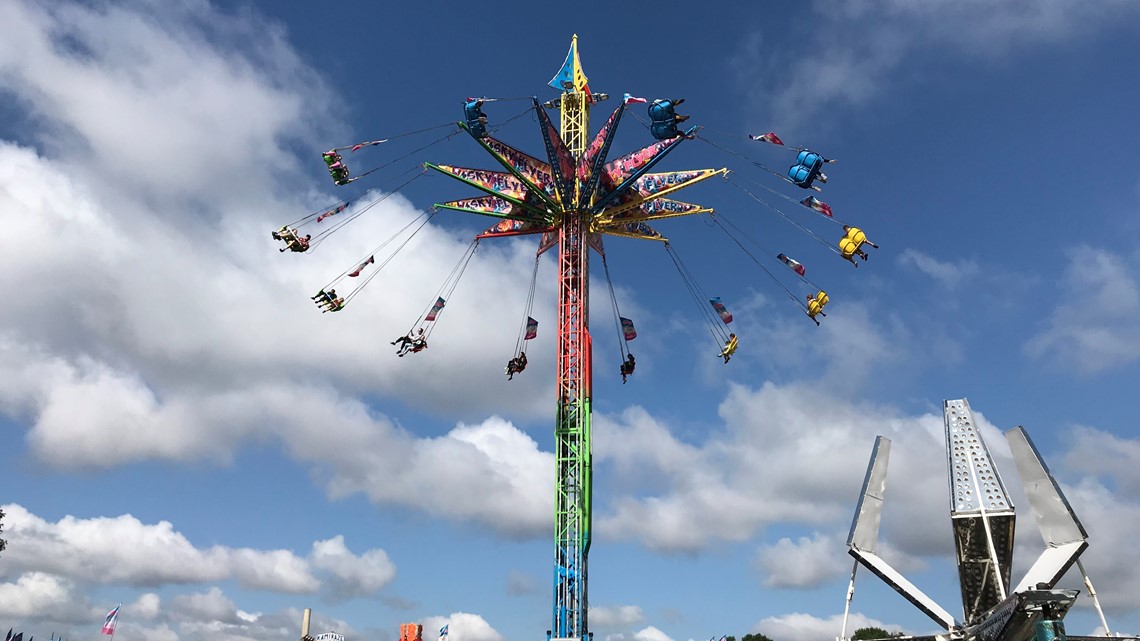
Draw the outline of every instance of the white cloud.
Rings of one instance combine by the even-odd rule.
[[[311,557],[312,567],[329,572],[328,591],[334,599],[343,599],[374,594],[395,578],[396,569],[384,551],[379,549],[371,550],[358,557],[348,550],[344,543],[344,536],[338,535],[330,540],[314,542]]]
[[[18,577],[15,583],[0,584],[0,613],[13,618],[23,618],[32,617],[59,607],[73,596],[71,584],[64,579],[41,572],[29,572]]]
[[[876,433],[891,436],[900,452],[892,462],[892,508],[919,523],[935,521],[944,509],[928,499],[940,495],[944,479],[926,474],[930,460],[941,460],[941,416],[902,416],[890,409],[852,403],[832,395],[821,386],[777,386],[769,383],[757,390],[734,385],[718,410],[725,427],[711,432],[700,446],[683,442],[663,423],[636,407],[616,417],[596,416],[595,462],[615,466],[620,495],[606,508],[599,509],[596,529],[602,536],[643,541],[650,549],[695,552],[714,540],[745,541],[773,522],[844,527],[849,521],[867,461],[853,452],[870,452]],[[927,548],[919,544],[922,535],[943,530],[934,525],[897,532],[911,552],[925,553]]]
[[[611,606],[591,606],[589,614],[589,621],[592,627],[601,628],[608,628],[637,625],[645,620],[644,614],[641,607],[635,605]]]
[[[449,518],[474,520],[518,537],[549,530],[551,457],[511,424],[497,419],[458,427],[443,438],[416,439],[358,398],[380,394],[432,412],[469,415],[505,408],[526,415],[546,410],[553,386],[549,377],[523,376],[508,384],[499,373],[512,345],[509,332],[489,340],[487,327],[516,327],[526,292],[501,287],[504,274],[529,272],[531,246],[511,243],[481,250],[452,300],[427,353],[396,360],[385,341],[359,338],[402,334],[469,242],[429,224],[378,279],[388,292],[368,291],[337,316],[320,315],[306,296],[419,212],[402,197],[389,198],[312,256],[280,256],[267,235],[286,211],[310,211],[330,197],[307,191],[285,146],[292,138],[319,139],[314,121],[332,122],[313,73],[286,47],[279,28],[251,14],[223,15],[201,2],[170,10],[145,2],[103,9],[71,5],[56,10],[29,3],[5,3],[0,16],[19,36],[0,43],[0,86],[49,132],[35,150],[0,141],[0,211],[18,211],[6,231],[23,242],[0,254],[0,285],[26,291],[26,303],[0,319],[0,374],[11,383],[0,390],[0,411],[27,423],[29,449],[47,465],[78,469],[153,460],[229,462],[244,442],[280,439],[298,460],[316,467],[333,496],[365,491],[376,503],[395,503]],[[450,455],[466,462],[435,474],[407,474],[408,459],[418,460],[422,470]],[[539,371],[553,367],[549,350],[536,349],[530,367]],[[495,290],[499,305],[477,305],[478,295]],[[550,284],[539,284],[539,302],[554,297]],[[343,420],[336,431],[326,430],[332,416]],[[259,118],[233,118],[254,108]],[[225,216],[202,216],[204,206]]]
[[[794,542],[788,537],[782,538],[774,544],[762,546],[758,554],[757,563],[765,575],[763,583],[765,587],[776,588],[799,588],[816,586],[835,577],[844,564],[846,544],[838,534],[826,536],[816,532],[810,537],[800,537]]]
[[[154,586],[216,582],[231,579],[248,588],[290,593],[314,593],[323,587],[328,598],[341,599],[375,594],[395,577],[395,569],[383,550],[375,549],[358,556],[346,549],[342,536],[316,543],[308,560],[285,550],[261,550],[216,546],[206,549],[197,548],[168,522],[148,525],[129,515],[84,519],[67,516],[54,524],[36,516],[18,504],[5,505],[7,534],[21,543],[5,553],[5,563],[0,569],[0,576],[12,576],[22,572],[44,574],[83,582]],[[195,597],[176,597],[180,606],[204,608],[214,613],[233,610],[233,603],[222,600],[220,590]],[[159,607],[157,598],[139,603],[143,613]],[[45,589],[51,585],[44,580],[39,584]]]
[[[899,265],[903,267],[911,266],[937,281],[947,288],[954,288],[964,280],[977,276],[981,270],[977,263],[973,260],[941,261],[923,252],[913,249],[905,249],[896,260]]]
[[[434,637],[434,632],[448,624],[448,641],[503,641],[503,636],[488,623],[481,615],[462,612],[455,612],[445,616],[430,616],[423,619],[425,634]]]
[[[781,641],[832,641],[839,636],[843,628],[842,614],[821,618],[806,613],[791,613],[783,615],[763,618],[751,628],[755,631]],[[877,627],[897,632],[900,627],[890,625],[856,612],[852,612],[847,625],[848,635],[857,629],[865,627]]]
[[[1025,351],[1032,356],[1053,358],[1064,364],[1069,364],[1086,373],[1095,373],[1128,364],[1140,359],[1140,284],[1134,276],[1136,263],[1107,250],[1081,246],[1067,252],[1069,260],[1063,275],[1059,299],[1043,330],[1036,334],[1025,343]]]
[[[653,626],[648,626],[634,633],[633,637],[634,641],[673,641],[673,639],[659,629]]]
[[[508,595],[515,596],[522,596],[535,594],[539,593],[540,589],[539,581],[532,575],[525,574],[516,570],[511,570],[508,574],[506,580],[506,591]]]
[[[773,51],[757,33],[745,42],[734,60],[741,82],[756,99],[772,106],[774,125],[790,128],[801,126],[836,104],[860,105],[873,100],[892,82],[905,75],[907,61],[928,53],[944,58],[949,54],[998,64],[1019,50],[1086,36],[1107,25],[1129,23],[1136,15],[1137,4],[1123,0],[1100,3],[1094,8],[1067,0],[1051,0],[1047,2],[993,4],[979,0],[957,2],[950,0],[865,0],[859,1],[823,0],[814,3],[807,46],[794,49],[795,58]]]
[[[1140,466],[1136,465],[1140,458],[1140,439],[1123,438],[1095,428],[1084,426],[1075,426],[1069,432],[1066,439],[1068,447],[1062,460],[1066,470],[1091,477],[1108,477],[1114,482],[1118,491],[1127,495],[1140,496]]]

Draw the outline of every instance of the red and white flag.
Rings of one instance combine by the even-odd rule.
[[[105,622],[102,628],[102,634],[107,635],[114,635],[117,619],[121,605],[121,603],[112,610],[110,610],[106,616]]]
[[[809,196],[799,203],[828,217],[832,217],[833,215],[831,206],[824,202],[819,200],[813,196]]]
[[[768,132],[759,136],[755,135],[749,134],[749,139],[756,141],[765,142],[776,145],[784,146],[784,142],[773,132]]]
[[[315,221],[319,223],[329,216],[333,216],[346,210],[348,206],[348,203],[343,203],[337,207],[324,213],[319,215]]]
[[[374,263],[374,256],[370,256],[369,258],[364,261],[353,271],[348,273],[347,276],[352,277],[358,277],[366,266]]]
[[[623,103],[648,103],[648,100],[644,98],[632,96],[630,93],[625,93]]]
[[[806,268],[802,264],[782,253],[776,257],[783,262],[794,272],[801,276],[805,276],[806,272]]]

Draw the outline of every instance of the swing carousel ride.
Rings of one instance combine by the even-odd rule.
[[[624,383],[635,371],[636,361],[627,344],[638,336],[632,320],[621,315],[607,262],[603,236],[661,242],[716,342],[726,365],[738,349],[738,336],[727,328],[734,319],[721,298],[708,296],[665,236],[649,224],[664,219],[705,214],[818,326],[829,302],[828,294],[809,279],[804,265],[784,253],[775,253],[756,242],[748,232],[711,208],[674,199],[674,193],[718,175],[816,242],[858,267],[868,256],[863,247],[876,247],[860,229],[838,221],[829,205],[812,195],[799,199],[741,173],[754,187],[743,185],[726,168],[649,172],[684,142],[699,140],[746,164],[749,172],[758,169],[800,189],[819,192],[828,179],[821,169],[834,161],[808,149],[787,145],[773,132],[748,136],[749,140],[796,153],[795,160],[785,172],[774,171],[752,157],[701,135],[701,127],[683,124],[690,118],[675,111],[684,99],[644,99],[627,94],[592,139],[588,131],[591,106],[608,99],[606,94],[592,92],[582,69],[574,36],[565,63],[548,85],[561,93],[547,103],[531,97],[525,111],[493,126],[483,107],[509,98],[467,98],[463,103],[463,120],[328,150],[322,155],[335,186],[348,186],[466,132],[502,169],[487,170],[418,161],[378,194],[366,191],[273,230],[281,252],[310,253],[333,234],[429,171],[444,175],[477,190],[481,195],[438,203],[424,211],[335,278],[312,297],[322,313],[341,312],[441,209],[491,217],[498,220],[474,239],[406,335],[393,342],[400,357],[424,351],[447,302],[482,240],[527,235],[539,236],[530,287],[514,353],[505,370],[509,380],[527,368],[526,344],[538,334],[532,308],[539,263],[543,254],[556,247],[557,281],[556,518],[553,616],[548,638],[588,639],[587,560],[591,542],[592,467],[590,422],[591,410],[592,350],[588,306],[590,250],[600,256],[610,295],[622,358],[619,370]],[[351,173],[345,156],[398,139],[446,129],[446,135],[355,176]],[[647,110],[648,122],[632,112],[648,130],[654,142],[610,161],[608,157],[621,119],[636,104]],[[528,113],[537,118],[545,154],[541,160],[491,135]],[[788,286],[761,258],[787,266],[795,282]],[[812,229],[829,223],[843,228],[836,243]],[[791,213],[754,193],[761,190],[796,206]],[[561,126],[556,127],[547,110],[558,110]]]

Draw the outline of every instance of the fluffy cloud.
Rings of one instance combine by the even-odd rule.
[[[653,626],[648,626],[634,633],[633,637],[634,641],[673,641],[673,639],[661,630]]]
[[[699,446],[680,441],[668,427],[641,409],[632,409],[617,417],[597,417],[595,461],[614,465],[622,495],[599,514],[598,531],[605,536],[644,541],[649,547],[664,551],[695,552],[714,540],[745,541],[771,523],[837,524],[849,521],[866,466],[866,459],[851,453],[870,451],[875,435],[884,433],[895,441],[898,454],[892,461],[891,510],[919,523],[940,523],[929,527],[905,528],[896,535],[908,541],[911,552],[926,553],[930,546],[921,544],[922,536],[941,532],[943,507],[928,498],[941,495],[944,478],[928,475],[929,460],[942,460],[942,417],[900,415],[890,409],[856,404],[837,398],[820,387],[765,385],[756,390],[734,385],[719,409],[724,425]],[[805,466],[827,473],[804,474]]]
[[[1135,276],[1137,262],[1106,250],[1083,246],[1067,251],[1069,262],[1063,275],[1057,303],[1047,322],[1047,327],[1031,338],[1025,345],[1025,350],[1033,356],[1054,358],[1065,364],[1073,364],[1083,372],[1094,373],[1134,362],[1140,358],[1140,285]]]
[[[481,615],[462,612],[455,612],[445,616],[430,616],[423,619],[423,625],[426,633],[441,629],[444,625],[448,625],[448,641],[503,641],[503,636],[488,623]]]
[[[954,288],[964,280],[978,275],[981,271],[979,266],[974,260],[941,261],[923,252],[913,249],[905,249],[895,261],[902,267],[911,266],[949,288]]]
[[[311,256],[280,256],[268,236],[283,211],[310,211],[330,198],[306,189],[287,147],[291,141],[319,138],[316,121],[332,122],[313,72],[292,53],[276,27],[252,15],[224,15],[202,2],[170,9],[142,1],[124,6],[47,8],[30,3],[4,3],[0,17],[17,35],[0,43],[0,87],[41,126],[36,149],[0,142],[0,211],[19,211],[7,231],[24,241],[0,255],[0,285],[28,291],[27,302],[0,320],[0,373],[10,384],[0,391],[0,411],[27,423],[29,448],[48,465],[79,469],[151,460],[228,462],[244,442],[281,439],[297,459],[319,469],[331,495],[365,492],[376,502],[408,505],[441,516],[479,521],[515,537],[549,530],[552,459],[512,425],[498,419],[458,427],[443,438],[418,439],[367,407],[360,396],[382,394],[434,412],[476,414],[510,401],[521,415],[545,411],[553,394],[548,379],[524,376],[507,387],[502,376],[470,376],[471,371],[498,372],[511,337],[488,341],[484,327],[515,327],[526,292],[501,287],[503,273],[526,273],[534,255],[516,243],[480,251],[432,340],[432,349],[411,359],[395,359],[385,341],[358,338],[402,333],[469,242],[430,223],[379,278],[389,289],[383,297],[368,291],[338,316],[320,315],[306,297],[330,274],[336,274],[420,212],[402,197],[387,198],[354,223],[354,237],[339,236]],[[437,474],[406,474],[411,461],[429,462],[439,455],[465,462]],[[551,367],[551,351],[539,349],[531,359],[533,368]],[[495,290],[499,305],[478,305],[475,296]],[[379,191],[359,198],[360,210],[384,196]],[[549,301],[553,290],[542,284],[535,296]],[[321,427],[338,418],[343,423],[333,434]],[[254,108],[259,118],[233,118]],[[502,497],[494,501],[470,500],[476,495]]]
[[[314,593],[323,587],[328,597],[338,599],[375,594],[395,577],[395,569],[382,549],[369,550],[359,557],[346,548],[342,537],[316,542],[308,560],[286,550],[260,550],[219,546],[203,549],[196,547],[168,522],[148,525],[129,515],[84,519],[67,516],[54,524],[36,516],[19,505],[6,505],[6,533],[21,543],[6,552],[0,576],[20,576],[15,586],[27,595],[59,596],[66,587],[59,577],[82,582],[154,586],[216,582],[231,579],[248,588],[290,593]],[[180,605],[216,612],[232,608],[232,603],[221,600],[220,593],[211,592]],[[144,612],[156,609],[157,603],[142,603]]]
[[[776,121],[788,127],[799,126],[817,114],[805,104],[824,112],[835,104],[862,104],[874,99],[891,80],[900,76],[899,69],[908,58],[934,47],[943,56],[949,51],[963,57],[994,59],[1022,48],[1084,36],[1107,24],[1127,24],[1136,14],[1137,6],[1125,0],[1102,3],[1090,12],[1085,5],[1064,0],[1029,3],[1005,3],[997,6],[978,0],[957,3],[951,0],[870,0],[858,2],[824,0],[814,3],[811,32],[815,42],[805,51],[797,51],[795,60],[775,58],[759,34],[745,42],[735,59],[741,82],[762,102],[773,106]],[[757,82],[756,69],[768,71]]]
[[[0,609],[7,617],[30,618],[52,610],[57,617],[61,614],[60,609],[73,596],[70,582],[49,574],[38,572],[31,572],[19,576],[15,583],[0,584]]]
[[[831,641],[838,637],[843,627],[842,614],[824,618],[819,618],[802,612],[763,618],[753,626],[753,631],[761,633],[781,641]],[[897,626],[892,626],[859,613],[852,613],[847,624],[848,634],[857,629],[865,627],[878,627],[898,632]]]
[[[314,543],[311,558],[312,567],[329,572],[329,591],[334,600],[375,594],[396,576],[396,569],[384,551],[379,549],[370,550],[359,556],[354,555],[345,545],[343,536],[339,535],[331,539]]]
[[[203,641],[220,639],[226,641],[264,641],[297,636],[302,612],[293,608],[266,614],[245,612],[239,609],[220,589],[213,587],[204,592],[179,594],[164,603],[154,593],[144,593],[133,602],[124,604],[123,611],[130,613],[119,620],[117,632],[149,641]],[[79,634],[103,618],[107,608],[94,607],[70,581],[40,573],[26,573],[14,583],[0,583],[0,616],[21,619],[28,627],[28,631],[47,629],[68,636]],[[314,614],[313,625],[318,629],[334,629],[353,637],[361,636],[346,621],[325,617],[318,612]]]
[[[522,573],[516,570],[511,570],[508,574],[506,580],[506,591],[509,596],[525,596],[539,593],[540,589],[540,583],[534,576]]]
[[[765,575],[763,583],[765,587],[778,588],[798,588],[815,586],[836,576],[836,569],[843,566],[845,554],[845,541],[838,535],[825,536],[815,532],[811,537],[800,537],[796,542],[786,537],[782,538],[774,544],[762,546],[757,557],[757,563]]]
[[[599,628],[607,628],[638,625],[646,619],[641,607],[635,605],[611,606],[591,606],[589,616],[591,626]]]

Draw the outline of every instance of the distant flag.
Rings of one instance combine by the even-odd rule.
[[[364,261],[353,271],[348,273],[347,276],[352,277],[358,277],[362,271],[366,266],[370,264],[374,264],[374,256],[370,256],[369,258]]]
[[[832,208],[826,203],[819,200],[813,196],[809,196],[799,203],[828,217],[833,217]]]
[[[756,141],[765,142],[776,145],[784,146],[784,142],[773,132],[768,132],[759,136],[755,135],[749,134],[749,139]]]
[[[727,635],[721,637],[720,641],[727,641]]]
[[[524,340],[529,340],[535,338],[537,335],[538,321],[528,316],[527,320],[526,329],[524,336]]]
[[[352,153],[360,149],[365,146],[375,146],[387,142],[387,139],[364,142],[354,145],[351,149]]]
[[[114,635],[118,615],[121,607],[121,602],[113,610],[109,611],[106,617],[105,622],[102,628],[102,634],[107,635]]]
[[[439,631],[439,637],[440,641],[445,641],[448,635],[449,624],[445,624]]]
[[[709,299],[712,306],[725,324],[731,323],[733,319],[732,315],[726,308],[721,301],[719,297]]]
[[[9,632],[7,634],[5,641],[12,641],[13,637],[13,629],[10,628]]]
[[[636,97],[628,93],[624,93],[623,103],[648,103],[648,100],[646,98]]]
[[[319,215],[316,220],[318,223],[322,221],[326,218],[342,212],[346,210],[348,206],[348,203],[343,203],[337,207],[324,213]]]
[[[626,341],[633,340],[638,336],[632,320],[624,317],[620,317],[620,323],[623,334]]]
[[[793,271],[801,276],[805,276],[806,269],[802,264],[782,253],[776,257],[783,262]]]
[[[436,302],[425,317],[425,321],[435,321],[439,313],[444,307],[446,302],[444,298],[438,297]]]
[[[13,637],[12,641],[23,641],[23,633],[21,632],[22,633],[18,633]]]

